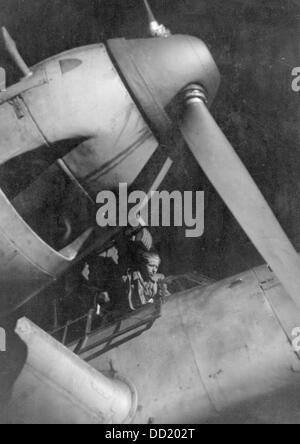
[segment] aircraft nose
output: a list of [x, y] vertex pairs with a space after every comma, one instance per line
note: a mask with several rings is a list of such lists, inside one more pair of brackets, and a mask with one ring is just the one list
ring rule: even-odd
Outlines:
[[199, 83], [206, 89], [209, 106], [212, 102], [220, 85], [220, 74], [211, 54], [206, 45], [199, 38], [183, 35], [176, 35], [165, 38], [158, 38], [131, 40], [117, 39], [108, 41], [108, 48], [120, 74], [140, 107], [143, 111], [154, 128], [160, 135], [165, 133], [171, 123], [166, 113], [165, 109], [184, 87], [192, 83]]

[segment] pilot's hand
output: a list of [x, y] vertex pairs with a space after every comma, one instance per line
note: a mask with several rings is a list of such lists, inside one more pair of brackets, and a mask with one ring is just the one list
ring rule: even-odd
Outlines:
[[110, 298], [108, 292], [100, 292], [102, 293], [98, 294], [96, 300], [97, 298], [97, 303], [101, 305], [106, 304], [110, 302]]
[[161, 281], [160, 283], [159, 281], [159, 288], [158, 292], [159, 296], [162, 300], [164, 302], [166, 302], [167, 298], [169, 298], [171, 295], [172, 294], [168, 291], [167, 284]]

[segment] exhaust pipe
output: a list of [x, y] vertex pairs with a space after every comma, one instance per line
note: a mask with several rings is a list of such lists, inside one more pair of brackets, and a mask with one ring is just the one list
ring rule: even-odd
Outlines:
[[1, 420], [5, 423], [42, 424], [120, 424], [129, 423], [133, 420], [137, 407], [137, 394], [133, 385], [127, 380], [117, 375], [112, 378], [108, 378], [91, 367], [27, 319], [23, 318], [18, 321], [15, 332], [27, 347], [27, 358], [24, 366], [14, 386], [11, 398], [4, 407]]

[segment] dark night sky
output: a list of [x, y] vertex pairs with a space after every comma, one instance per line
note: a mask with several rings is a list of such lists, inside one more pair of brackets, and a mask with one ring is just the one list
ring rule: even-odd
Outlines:
[[[273, 208], [283, 226], [296, 245], [300, 249], [300, 179], [299, 95], [291, 90], [291, 69], [300, 65], [299, 33], [300, 8], [291, 0], [231, 0], [226, 2], [219, 0], [152, 0], [153, 9], [161, 21], [175, 33], [185, 33], [198, 36], [208, 44], [222, 73], [222, 85], [212, 111], [224, 131], [231, 141]], [[146, 19], [141, 0], [0, 0], [0, 23], [9, 29], [29, 66], [47, 57], [67, 49], [115, 37], [146, 37]], [[170, 270], [182, 271], [193, 266], [217, 278], [245, 269], [259, 259], [245, 236], [235, 222], [188, 153], [184, 153], [187, 171], [182, 172], [182, 165], [177, 165], [168, 181], [168, 187], [180, 189], [188, 180], [189, 188], [205, 189], [207, 198], [206, 229], [204, 237], [197, 241], [183, 241], [183, 232], [172, 230], [164, 234], [163, 238], [170, 240], [161, 242], [161, 249], [170, 262], [164, 266]], [[0, 43], [0, 64], [8, 70], [10, 83], [17, 78], [17, 73]], [[182, 184], [178, 184], [178, 177], [182, 177]]]

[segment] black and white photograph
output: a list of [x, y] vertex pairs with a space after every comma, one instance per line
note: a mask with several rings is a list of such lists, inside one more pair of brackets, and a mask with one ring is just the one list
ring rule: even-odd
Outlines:
[[300, 0], [0, 0], [0, 425], [50, 424], [103, 425], [101, 439], [149, 440], [192, 440], [202, 425], [241, 424], [300, 424]]

